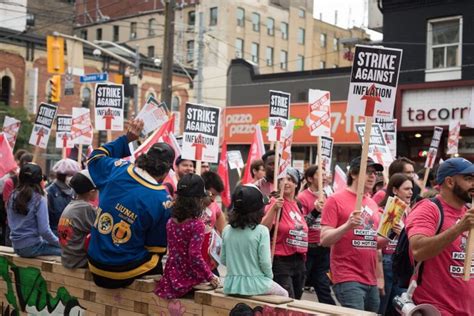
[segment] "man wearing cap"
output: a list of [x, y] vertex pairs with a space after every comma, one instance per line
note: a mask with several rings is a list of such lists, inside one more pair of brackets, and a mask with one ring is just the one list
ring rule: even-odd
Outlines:
[[377, 264], [377, 230], [379, 222], [378, 205], [368, 196], [376, 182], [376, 172], [383, 171], [383, 166], [368, 158], [364, 186], [364, 195], [360, 211], [355, 209], [358, 185], [361, 157], [356, 157], [350, 163], [350, 167], [347, 179], [347, 188], [336, 193], [328, 198], [322, 210], [321, 227], [321, 245], [327, 247], [331, 246], [330, 267], [334, 292], [341, 306], [362, 310], [377, 312], [380, 303], [376, 272]]
[[416, 304], [432, 304], [444, 315], [474, 315], [474, 276], [472, 264], [470, 281], [462, 281], [464, 260], [468, 234], [469, 230], [474, 228], [474, 208], [468, 209], [466, 204], [471, 203], [474, 196], [474, 164], [463, 158], [451, 158], [442, 163], [439, 167], [437, 175], [437, 181], [440, 186], [440, 193], [437, 197], [441, 203], [443, 215], [442, 226], [440, 232], [436, 234], [438, 226], [441, 222], [439, 208], [431, 201], [426, 199], [417, 204], [410, 213], [406, 221], [406, 230], [409, 240], [411, 253], [416, 262], [424, 261], [422, 277], [422, 281], [415, 290], [413, 299]]
[[127, 134], [93, 151], [88, 161], [88, 168], [93, 181], [100, 192], [100, 200], [97, 218], [91, 231], [91, 237], [88, 250], [89, 262], [89, 267], [95, 282], [98, 286], [109, 288], [118, 288], [130, 285], [134, 279], [146, 274], [162, 274], [161, 258], [166, 252], [166, 224], [170, 216], [171, 200], [162, 182], [167, 175], [175, 159], [173, 149], [167, 143], [157, 143], [151, 146], [148, 152], [138, 157], [135, 164], [119, 159], [130, 155], [128, 143], [137, 139], [143, 128], [143, 120], [133, 120], [129, 125]]
[[255, 184], [261, 191], [264, 195], [269, 196], [274, 190], [273, 183], [274, 179], [275, 157], [275, 150], [269, 150], [261, 157], [264, 163], [265, 173], [265, 177], [257, 181]]
[[176, 175], [178, 182], [185, 174], [194, 173], [195, 171], [195, 162], [191, 160], [183, 159], [181, 155], [179, 156], [178, 156], [175, 163], [176, 167]]

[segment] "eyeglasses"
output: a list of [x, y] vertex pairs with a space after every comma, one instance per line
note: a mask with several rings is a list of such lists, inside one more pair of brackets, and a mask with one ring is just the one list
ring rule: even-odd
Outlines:
[[366, 175], [376, 175], [377, 173], [378, 172], [374, 169], [367, 169], [366, 171]]

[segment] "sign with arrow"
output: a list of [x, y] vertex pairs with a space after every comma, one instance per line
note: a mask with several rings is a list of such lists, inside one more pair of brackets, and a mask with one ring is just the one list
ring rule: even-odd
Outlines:
[[277, 91], [270, 90], [269, 116], [268, 127], [268, 132], [267, 136], [270, 141], [282, 141], [283, 131], [286, 127], [288, 123], [290, 108], [290, 94], [285, 92]]
[[74, 147], [74, 145], [72, 141], [71, 129], [72, 125], [72, 116], [70, 115], [58, 115], [57, 117], [56, 140], [56, 148], [70, 148]]
[[73, 107], [72, 110], [72, 129], [71, 127], [72, 140], [74, 144], [85, 145], [91, 145], [93, 137], [93, 130], [90, 117], [90, 111], [88, 108], [78, 107]]
[[[374, 123], [372, 126], [369, 143], [368, 156], [376, 162], [381, 164], [385, 167], [387, 167], [393, 162], [393, 158], [385, 140], [385, 137], [382, 128], [380, 124]], [[364, 141], [365, 127], [365, 123], [356, 123], [355, 126], [362, 145]]]
[[95, 95], [96, 104], [95, 105], [95, 126], [96, 130], [107, 130], [122, 131], [124, 123], [124, 86], [116, 84], [96, 84]]
[[185, 117], [183, 138], [181, 155], [185, 159], [214, 163], [218, 163], [219, 141], [219, 134], [220, 108], [211, 106], [188, 103], [187, 102], [185, 110]]
[[352, 69], [351, 80], [349, 88], [348, 103], [348, 114], [356, 116], [362, 116], [389, 119], [393, 119], [394, 105], [402, 54], [402, 50], [398, 49], [390, 48], [356, 45], [355, 52], [355, 57]]
[[45, 103], [41, 103], [38, 110], [32, 132], [30, 136], [29, 143], [40, 148], [46, 149], [49, 138], [51, 132], [51, 128], [57, 113], [57, 106], [55, 105]]

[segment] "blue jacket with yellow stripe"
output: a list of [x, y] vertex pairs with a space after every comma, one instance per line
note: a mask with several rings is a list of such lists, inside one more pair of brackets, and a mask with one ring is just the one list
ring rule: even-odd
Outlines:
[[121, 280], [135, 277], [149, 271], [157, 266], [161, 255], [166, 252], [166, 224], [170, 216], [170, 198], [164, 186], [158, 183], [148, 174], [131, 163], [120, 159], [130, 155], [127, 138], [123, 136], [93, 151], [88, 161], [88, 168], [91, 176], [99, 192], [99, 210], [94, 226], [91, 231], [91, 237], [88, 251], [90, 271], [95, 274], [112, 279]]

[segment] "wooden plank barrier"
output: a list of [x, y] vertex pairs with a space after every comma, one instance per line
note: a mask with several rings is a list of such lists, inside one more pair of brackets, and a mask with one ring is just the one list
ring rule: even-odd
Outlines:
[[97, 287], [92, 280], [92, 276], [87, 269], [67, 269], [62, 266], [59, 257], [19, 258], [9, 247], [0, 247], [0, 300], [1, 308], [0, 315], [29, 315], [72, 315], [77, 316], [86, 315], [119, 316], [157, 315], [188, 316], [192, 315], [207, 316], [235, 315], [243, 311], [252, 312], [261, 315], [290, 315], [299, 316], [322, 315], [375, 315], [375, 314], [334, 306], [306, 301], [301, 301], [275, 296], [259, 296], [243, 297], [227, 296], [223, 294], [221, 290], [199, 290], [185, 298], [174, 300], [165, 300], [158, 297], [154, 294], [155, 284], [159, 276], [136, 280], [132, 285], [126, 288], [112, 290]]

